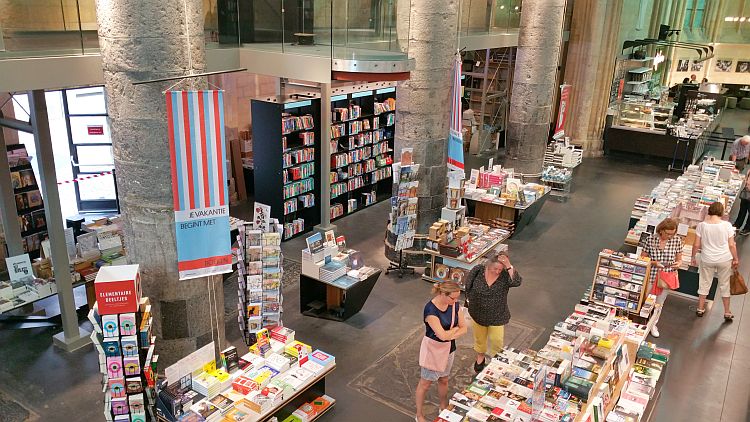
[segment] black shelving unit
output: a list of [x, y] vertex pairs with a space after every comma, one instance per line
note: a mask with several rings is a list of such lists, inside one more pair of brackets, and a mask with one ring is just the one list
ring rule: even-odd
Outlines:
[[[343, 207], [343, 214], [331, 218], [332, 221], [354, 213], [376, 203], [390, 198], [392, 193], [392, 176], [381, 179], [373, 183], [371, 179], [374, 171], [391, 167], [384, 160], [385, 156], [389, 157], [392, 164], [395, 129], [395, 109], [391, 111], [376, 113], [375, 108], [375, 102], [381, 103], [390, 98], [396, 99], [395, 87], [389, 87], [380, 89], [340, 95], [332, 97], [331, 109], [360, 107], [359, 116], [340, 119], [335, 112], [332, 121], [332, 128], [338, 125], [345, 125], [339, 136], [335, 136], [332, 129], [332, 139], [335, 143], [336, 149], [331, 148], [331, 173], [337, 173], [338, 180], [330, 184], [347, 183], [353, 177], [362, 176], [365, 182], [363, 186], [351, 190], [347, 188], [345, 192], [335, 197], [331, 192], [331, 209], [335, 208], [338, 203]], [[369, 157], [343, 165], [337, 166], [333, 158], [339, 154], [352, 152], [364, 148], [369, 148], [371, 152]], [[350, 148], [349, 137], [362, 133], [372, 133], [373, 142], [367, 144]], [[360, 163], [364, 164], [368, 159], [376, 159], [375, 170], [367, 171], [363, 170], [361, 174], [349, 174], [349, 169]], [[351, 123], [357, 121], [367, 121], [370, 128], [352, 132]], [[372, 150], [374, 146], [387, 141], [387, 151], [378, 155]], [[366, 205], [364, 193], [375, 192], [375, 202]], [[349, 211], [348, 206], [350, 200], [356, 200], [356, 209]], [[382, 132], [382, 137], [377, 143], [374, 139], [376, 132]], [[383, 156], [383, 162], [378, 165], [377, 156]], [[346, 173], [347, 178], [343, 178], [340, 173]], [[390, 118], [392, 124], [388, 124]]]
[[[21, 232], [23, 248], [32, 260], [41, 257], [41, 242], [47, 238], [47, 221], [41, 191], [30, 162], [22, 162], [15, 165], [11, 161], [11, 178], [19, 225]], [[6, 145], [7, 154], [10, 162], [12, 156], [20, 153], [28, 157], [23, 144]]]
[[[252, 100], [251, 105], [252, 118], [255, 201], [271, 206], [271, 216], [284, 223], [289, 223], [296, 219], [304, 219], [304, 230], [292, 236], [284, 236], [282, 240], [287, 240], [309, 231], [320, 222], [320, 192], [321, 188], [320, 143], [320, 99], [294, 98], [283, 98], [276, 102], [256, 100]], [[302, 163], [295, 163], [289, 167], [284, 167], [283, 158], [285, 153], [301, 149], [303, 145], [299, 135], [304, 132], [314, 132], [314, 144], [306, 147], [314, 149], [314, 157], [312, 161], [314, 174], [310, 177], [313, 181], [313, 189], [289, 198], [284, 198], [284, 173]], [[285, 114], [296, 116], [311, 115], [314, 127], [306, 130], [298, 130], [285, 134], [282, 130], [282, 119]], [[284, 203], [287, 199], [296, 198], [309, 192], [315, 196], [315, 205], [303, 209], [301, 202], [297, 201], [297, 210], [284, 215]], [[284, 151], [282, 139], [286, 135], [288, 149]], [[288, 184], [298, 181], [290, 178]]]

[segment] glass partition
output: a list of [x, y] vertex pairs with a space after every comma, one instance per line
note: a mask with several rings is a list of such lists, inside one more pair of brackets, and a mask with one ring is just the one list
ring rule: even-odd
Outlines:
[[459, 33], [463, 36], [488, 34], [491, 33], [502, 33], [517, 30], [519, 26], [522, 0], [461, 0], [460, 7], [460, 24]]
[[95, 0], [0, 0], [0, 58], [23, 57], [68, 54], [84, 54], [98, 51], [97, 24], [95, 6]]
[[393, 60], [406, 59], [405, 55], [408, 51], [408, 37], [411, 0], [333, 0], [331, 19], [333, 31], [333, 56], [338, 58], [374, 60]]

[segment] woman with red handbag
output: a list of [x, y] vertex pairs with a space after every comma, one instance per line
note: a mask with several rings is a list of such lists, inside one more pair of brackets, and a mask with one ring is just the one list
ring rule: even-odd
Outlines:
[[459, 284], [449, 281], [434, 284], [432, 291], [434, 297], [424, 306], [423, 319], [426, 331], [420, 349], [419, 363], [421, 368], [421, 378], [416, 389], [416, 422], [426, 422], [423, 412], [424, 398], [432, 383], [438, 381], [438, 392], [441, 410], [448, 407], [448, 381], [454, 358], [456, 348], [455, 339], [465, 334], [467, 330], [458, 301], [461, 293]]
[[[678, 270], [682, 261], [683, 239], [676, 235], [678, 225], [677, 221], [671, 218], [667, 218], [658, 224], [653, 235], [648, 238], [643, 249], [643, 254], [651, 259], [651, 273], [649, 281], [652, 287], [651, 293], [657, 295], [657, 303], [663, 306], [669, 291], [679, 288]], [[652, 337], [660, 337], [657, 325], [661, 309], [656, 317], [651, 333]]]

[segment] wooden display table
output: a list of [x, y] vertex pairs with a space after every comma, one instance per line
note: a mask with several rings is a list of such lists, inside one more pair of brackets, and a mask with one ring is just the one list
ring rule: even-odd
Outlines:
[[467, 216], [478, 218], [485, 224], [490, 224], [493, 219], [501, 219], [513, 221], [515, 228], [511, 237], [520, 231], [535, 219], [549, 195], [550, 189], [547, 187], [544, 194], [531, 203], [523, 206], [517, 205], [510, 206], [482, 200], [465, 197], [467, 205]]
[[378, 269], [375, 273], [364, 279], [350, 285], [345, 285], [338, 283], [339, 279], [332, 282], [325, 282], [300, 273], [300, 311], [303, 315], [339, 321], [345, 321], [360, 311], [368, 298], [382, 271]]
[[457, 281], [463, 290], [463, 277], [477, 264], [480, 259], [485, 257], [491, 253], [507, 249], [507, 245], [502, 243], [509, 237], [498, 237], [495, 241], [486, 247], [479, 253], [470, 259], [466, 259], [463, 255], [458, 257], [452, 257], [440, 254], [439, 252], [429, 249], [424, 249], [424, 252], [431, 255], [430, 270], [430, 275], [423, 275], [422, 279], [432, 282]]

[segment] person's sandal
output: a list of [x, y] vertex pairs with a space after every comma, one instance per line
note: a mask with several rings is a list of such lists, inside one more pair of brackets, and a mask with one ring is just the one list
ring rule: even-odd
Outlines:
[[703, 317], [705, 313], [705, 309], [696, 309], [696, 315], [699, 317]]
[[724, 314], [724, 318], [726, 322], [732, 322], [734, 318], [734, 315], [731, 313], [727, 313], [729, 314]]

